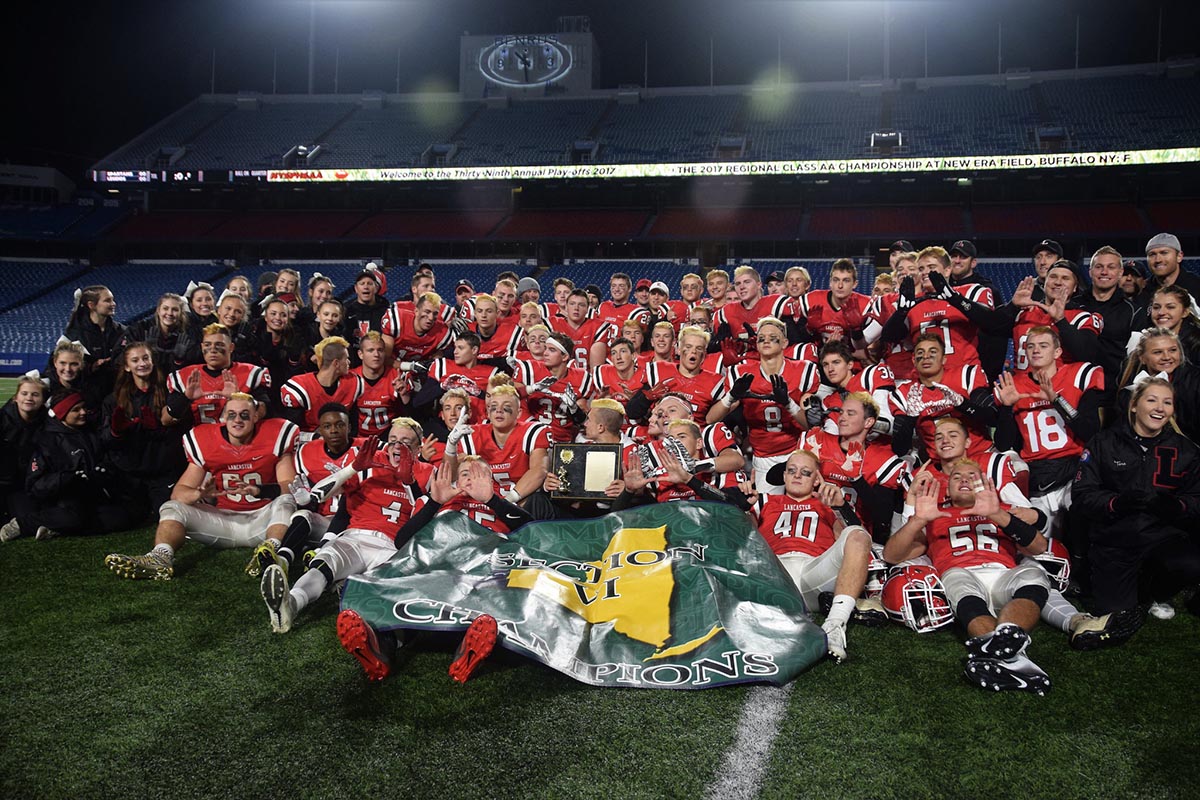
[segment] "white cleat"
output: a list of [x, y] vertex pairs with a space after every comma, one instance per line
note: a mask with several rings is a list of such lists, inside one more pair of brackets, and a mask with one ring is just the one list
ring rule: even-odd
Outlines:
[[839, 664], [843, 662], [847, 659], [846, 641], [846, 631], [844, 626], [826, 621], [822, 627], [827, 636], [827, 653]]
[[288, 633], [292, 626], [294, 614], [287, 578], [282, 568], [276, 564], [272, 564], [263, 571], [260, 587], [262, 595], [268, 609], [273, 633]]
[[1156, 602], [1150, 605], [1147, 613], [1159, 620], [1170, 620], [1177, 614], [1174, 608], [1170, 603]]

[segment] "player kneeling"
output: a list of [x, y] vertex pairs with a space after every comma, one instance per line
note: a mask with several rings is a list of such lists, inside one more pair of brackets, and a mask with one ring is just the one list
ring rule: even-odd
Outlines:
[[941, 504], [941, 489], [932, 481], [924, 483], [915, 498], [915, 515], [888, 540], [883, 557], [892, 564], [908, 561], [927, 553], [938, 572], [957, 621], [968, 633], [965, 676], [982, 688], [1027, 690], [1041, 695], [1050, 690], [1050, 678], [1024, 654], [1030, 641], [1028, 632], [1036, 625], [1050, 589], [1047, 574], [1035, 561], [1018, 562], [1018, 552], [1033, 556], [1046, 550], [1046, 541], [1040, 532], [1046, 518], [1039, 510], [1003, 505], [991, 480], [985, 480], [978, 464], [965, 458], [950, 465], [948, 487], [949, 503]]
[[[821, 482], [818, 457], [810, 451], [797, 450], [788, 457], [784, 471], [784, 495], [760, 495], [754, 507], [760, 533], [778, 556], [810, 610], [817, 608], [820, 594], [831, 590], [834, 594], [832, 605], [822, 627], [828, 637], [828, 652], [839, 663], [846, 659], [846, 626], [865, 587], [871, 555], [871, 538], [846, 504], [842, 490], [833, 484]], [[832, 508], [837, 508], [846, 521], [835, 516]]]
[[264, 536], [281, 539], [295, 507], [291, 494], [280, 492], [296, 478], [292, 454], [299, 430], [294, 424], [281, 419], [258, 420], [258, 403], [251, 395], [238, 392], [230, 395], [222, 413], [223, 425], [198, 425], [183, 437], [184, 449], [189, 465], [172, 490], [171, 499], [160, 507], [154, 549], [141, 556], [109, 554], [104, 563], [119, 576], [132, 579], [168, 580], [174, 575], [173, 556], [188, 538], [216, 547], [253, 547], [264, 541]]

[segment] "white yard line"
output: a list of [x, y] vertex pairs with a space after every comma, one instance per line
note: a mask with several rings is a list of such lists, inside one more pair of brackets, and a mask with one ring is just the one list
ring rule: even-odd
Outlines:
[[748, 693], [738, 723], [734, 742], [726, 752], [717, 773], [705, 792], [705, 797], [723, 800], [739, 800], [757, 797], [768, 765], [771, 748], [787, 710], [789, 698], [795, 682], [782, 687], [762, 686], [753, 688]]

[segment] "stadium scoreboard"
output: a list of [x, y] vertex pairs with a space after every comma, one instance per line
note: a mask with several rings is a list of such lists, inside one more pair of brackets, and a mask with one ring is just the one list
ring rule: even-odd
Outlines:
[[563, 32], [561, 33], [498, 35], [493, 36], [465, 35], [460, 39], [460, 93], [466, 98], [501, 96], [543, 95], [549, 93], [570, 94], [592, 90], [598, 58], [594, 37], [590, 32]]

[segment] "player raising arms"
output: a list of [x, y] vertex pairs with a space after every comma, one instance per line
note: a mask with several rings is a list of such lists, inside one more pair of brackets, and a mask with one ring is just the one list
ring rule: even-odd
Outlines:
[[801, 406], [804, 396], [815, 392], [819, 384], [818, 371], [815, 364], [786, 360], [783, 355], [786, 339], [786, 325], [775, 317], [766, 317], [759, 321], [756, 330], [756, 343], [759, 359], [733, 366], [727, 376], [724, 396], [708, 410], [707, 423], [722, 421], [736, 405], [741, 407], [754, 455], [755, 489], [761, 493], [781, 494], [784, 487], [771, 484], [767, 476], [771, 467], [787, 460], [805, 426], [805, 415]]
[[839, 487], [821, 480], [818, 457], [809, 451], [796, 450], [785, 461], [783, 494], [760, 494], [753, 510], [759, 532], [777, 555], [811, 611], [817, 609], [821, 592], [833, 592], [833, 603], [822, 627], [828, 638], [828, 653], [839, 663], [846, 659], [846, 626], [865, 587], [871, 553], [871, 539], [848, 506]]
[[[295, 477], [292, 453], [299, 432], [295, 425], [282, 419], [268, 419], [258, 422], [258, 403], [249, 394], [233, 393], [224, 404], [223, 425], [200, 425], [184, 436], [184, 448], [189, 464], [172, 491], [171, 499], [160, 508], [154, 548], [142, 556], [109, 554], [104, 563], [122, 578], [166, 580], [173, 576], [174, 555], [187, 538], [217, 547], [253, 547], [265, 538], [282, 539], [295, 506], [291, 493], [284, 493]], [[216, 507], [206, 505], [215, 499]]]
[[1002, 504], [992, 481], [985, 479], [977, 462], [964, 458], [950, 466], [948, 485], [949, 503], [941, 504], [941, 487], [933, 480], [926, 481], [915, 495], [915, 514], [893, 535], [885, 547], [884, 558], [889, 563], [905, 562], [927, 553], [938, 572], [956, 618], [968, 635], [965, 673], [968, 680], [987, 690], [1015, 689], [1044, 694], [1051, 688], [1048, 676], [1024, 654], [1030, 640], [1029, 633], [1037, 623], [1050, 589], [1046, 572], [1033, 560], [1018, 561], [1018, 552], [1034, 556], [1046, 550], [1046, 541], [1039, 531], [1046, 520], [1041, 511]]
[[505, 500], [517, 504], [541, 487], [547, 472], [547, 454], [550, 443], [548, 426], [536, 421], [519, 421], [520, 403], [516, 388], [511, 385], [499, 385], [490, 390], [487, 397], [487, 424], [467, 425], [465, 413], [449, 434], [444, 459], [449, 462], [452, 473], [456, 471], [460, 454], [479, 456], [488, 464]]

